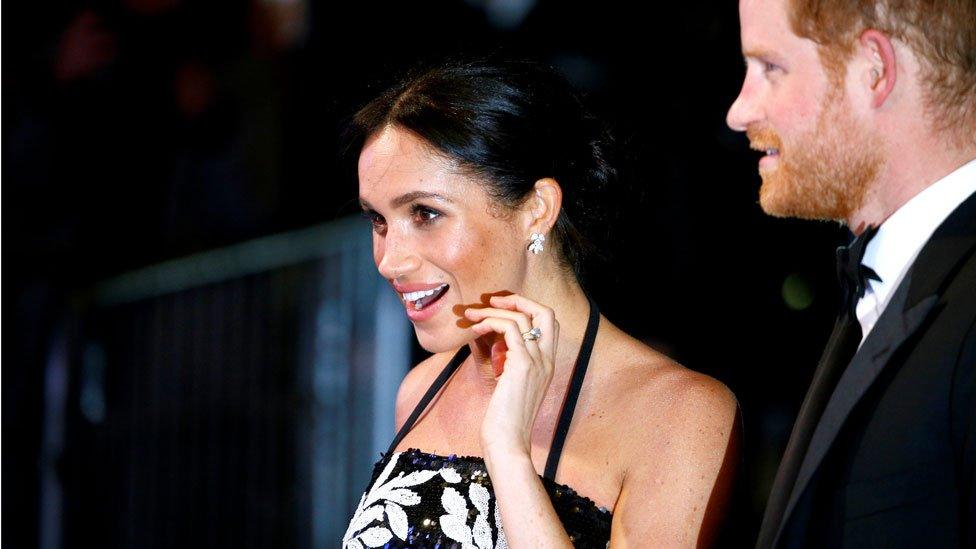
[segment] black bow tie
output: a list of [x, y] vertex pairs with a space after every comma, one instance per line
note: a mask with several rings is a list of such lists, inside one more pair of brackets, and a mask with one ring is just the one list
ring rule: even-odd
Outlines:
[[881, 281], [877, 273], [870, 268], [861, 264], [866, 247], [878, 231], [878, 227], [869, 227], [859, 235], [858, 235], [849, 246], [837, 248], [837, 265], [838, 277], [841, 285], [845, 308], [852, 318], [856, 318], [856, 303], [865, 293], [868, 279]]

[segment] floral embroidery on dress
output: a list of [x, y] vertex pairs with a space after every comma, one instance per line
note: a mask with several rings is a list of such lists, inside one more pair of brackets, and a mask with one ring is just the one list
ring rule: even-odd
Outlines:
[[468, 497], [478, 512], [473, 527], [467, 527], [467, 520], [469, 513], [467, 503], [461, 493], [450, 487], [445, 488], [441, 500], [443, 507], [448, 513], [440, 517], [441, 528], [447, 537], [462, 543], [462, 549], [495, 549], [492, 539], [492, 531], [487, 519], [490, 496], [487, 490], [479, 484], [473, 483], [469, 485]]
[[[458, 483], [461, 479], [457, 472], [450, 468], [443, 468], [438, 471], [427, 470], [414, 472], [404, 475], [402, 472], [393, 479], [387, 480], [394, 469], [401, 454], [397, 453], [393, 455], [389, 462], [375, 482], [373, 488], [363, 495], [344, 537], [343, 549], [359, 549], [381, 547], [395, 536], [401, 540], [406, 541], [409, 527], [407, 516], [402, 507], [417, 505], [421, 500], [420, 496], [408, 488], [417, 486], [440, 474], [444, 480], [450, 483]], [[378, 525], [366, 528], [376, 521], [381, 521], [385, 513], [389, 527]]]
[[[343, 549], [364, 549], [377, 547], [431, 549], [508, 549], [500, 511], [483, 459], [469, 456], [443, 456], [410, 449], [403, 452], [387, 454], [375, 465], [371, 485], [361, 499], [343, 539]], [[554, 508], [574, 545], [579, 548], [604, 549], [609, 538], [612, 514], [570, 488], [539, 476]]]

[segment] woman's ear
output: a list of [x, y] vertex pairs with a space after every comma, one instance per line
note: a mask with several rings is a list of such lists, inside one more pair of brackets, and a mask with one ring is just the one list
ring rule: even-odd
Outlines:
[[558, 182], [552, 178], [542, 178], [535, 182], [533, 193], [526, 202], [525, 206], [527, 213], [527, 232], [534, 233], [548, 234], [556, 222], [561, 209], [562, 199], [562, 191]]

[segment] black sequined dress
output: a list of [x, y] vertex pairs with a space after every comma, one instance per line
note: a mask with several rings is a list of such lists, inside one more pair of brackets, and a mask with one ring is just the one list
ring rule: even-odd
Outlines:
[[[416, 449], [393, 452], [427, 406], [471, 351], [465, 345], [454, 357], [434, 382], [396, 436], [388, 451], [375, 465], [369, 488], [363, 495], [343, 539], [343, 549], [415, 547], [437, 549], [507, 549], [507, 544], [493, 490], [483, 459], [479, 457], [429, 454]], [[599, 321], [599, 312], [594, 302], [590, 299], [590, 315], [583, 343], [578, 357], [541, 480], [566, 531], [576, 547], [604, 549], [609, 543], [612, 514], [572, 489], [553, 480], [589, 360]]]

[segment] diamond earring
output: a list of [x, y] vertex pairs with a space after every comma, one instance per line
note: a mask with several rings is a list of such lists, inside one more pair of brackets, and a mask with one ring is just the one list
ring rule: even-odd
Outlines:
[[545, 240], [545, 236], [540, 233], [533, 233], [530, 237], [531, 242], [528, 247], [528, 251], [530, 251], [534, 254], [540, 254], [544, 249], [543, 243]]

